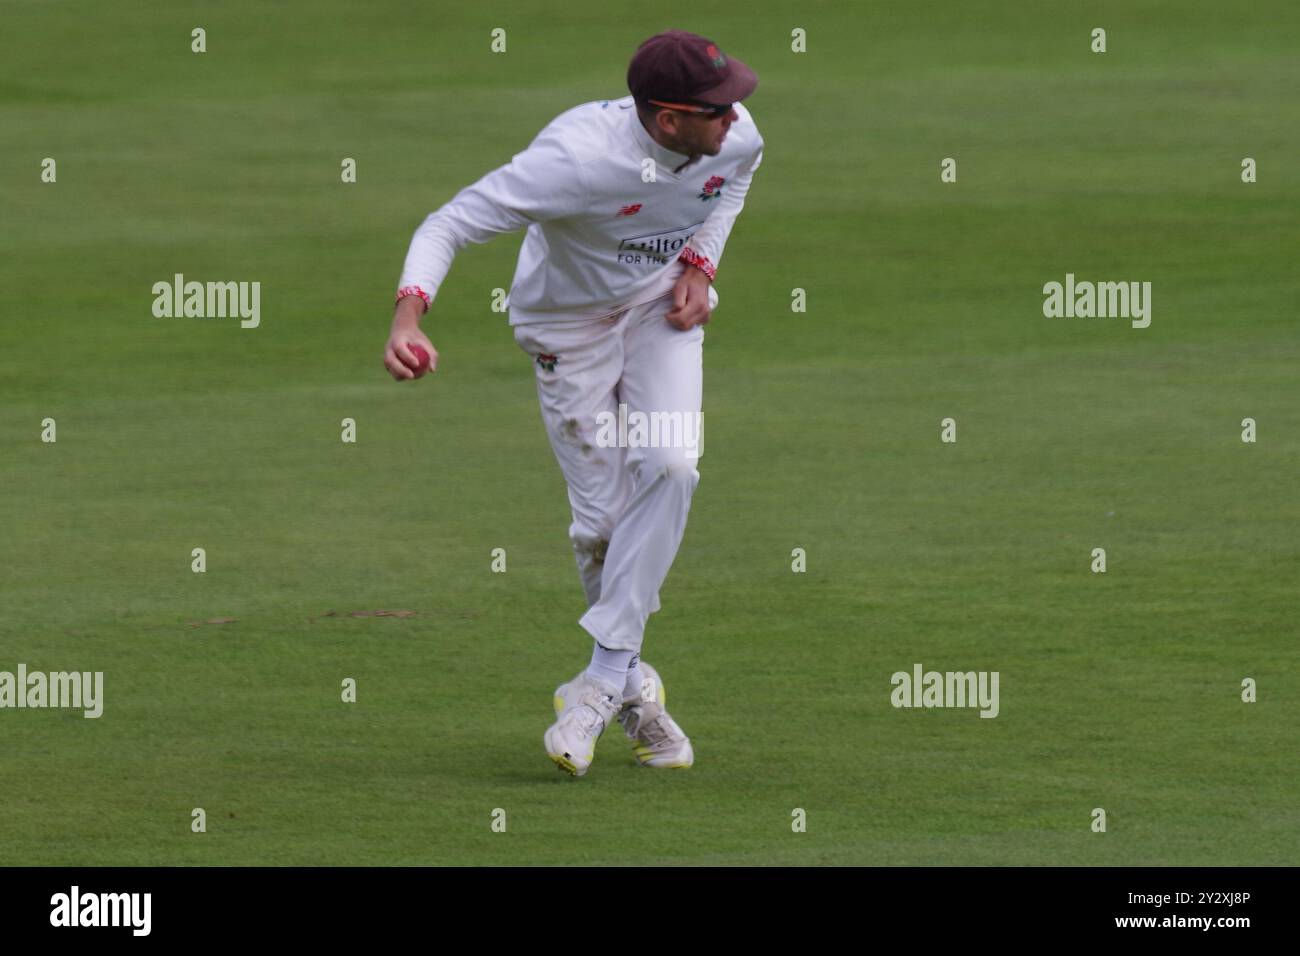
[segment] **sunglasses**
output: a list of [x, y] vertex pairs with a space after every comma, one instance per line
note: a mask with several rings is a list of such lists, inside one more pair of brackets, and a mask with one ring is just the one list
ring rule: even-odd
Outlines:
[[703, 106], [699, 105], [669, 103], [651, 99], [648, 103], [682, 112], [705, 116], [711, 119], [719, 119], [729, 115], [733, 108], [734, 104], [716, 105]]

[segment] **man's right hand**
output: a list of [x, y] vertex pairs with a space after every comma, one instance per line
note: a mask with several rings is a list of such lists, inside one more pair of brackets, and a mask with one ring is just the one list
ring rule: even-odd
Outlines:
[[430, 356], [429, 372], [437, 368], [438, 354], [432, 343], [419, 328], [419, 319], [425, 308], [423, 301], [419, 296], [404, 296], [397, 304], [389, 337], [384, 354], [384, 366], [396, 381], [418, 378], [420, 374], [414, 370], [419, 363], [410, 349], [411, 344], [422, 346]]

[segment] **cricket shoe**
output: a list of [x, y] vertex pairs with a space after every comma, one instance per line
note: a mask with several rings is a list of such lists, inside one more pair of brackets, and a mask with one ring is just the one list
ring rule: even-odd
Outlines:
[[556, 689], [553, 702], [557, 720], [544, 734], [544, 744], [547, 754], [560, 769], [576, 777], [584, 776], [593, 759], [595, 744], [606, 727], [618, 712], [618, 702], [606, 689], [594, 681], [584, 673]]
[[641, 766], [655, 768], [685, 769], [692, 766], [694, 757], [690, 740], [664, 709], [665, 691], [663, 683], [657, 671], [643, 661], [640, 665], [643, 673], [642, 686], [637, 694], [624, 698], [618, 717], [629, 739], [633, 742], [634, 754]]

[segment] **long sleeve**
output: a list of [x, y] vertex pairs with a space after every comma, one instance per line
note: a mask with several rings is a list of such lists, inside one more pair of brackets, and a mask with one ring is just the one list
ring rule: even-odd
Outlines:
[[569, 148], [557, 137], [543, 130], [526, 150], [514, 156], [511, 162], [493, 171], [456, 194], [450, 201], [424, 219], [412, 238], [401, 275], [398, 296], [419, 294], [428, 308], [446, 276], [457, 251], [470, 242], [480, 244], [497, 235], [513, 232], [534, 223], [566, 217], [584, 210], [588, 190], [582, 171]]
[[763, 145], [761, 140], [752, 159], [731, 182], [724, 184], [718, 205], [692, 237], [681, 257], [687, 261], [701, 268], [712, 280], [733, 226], [742, 209], [754, 173], [762, 162]]

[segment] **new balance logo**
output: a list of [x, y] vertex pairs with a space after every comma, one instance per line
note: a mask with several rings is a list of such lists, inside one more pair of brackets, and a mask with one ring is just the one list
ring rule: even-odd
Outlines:
[[618, 217], [634, 215], [641, 210], [642, 204], [637, 203], [621, 207], [617, 215]]

